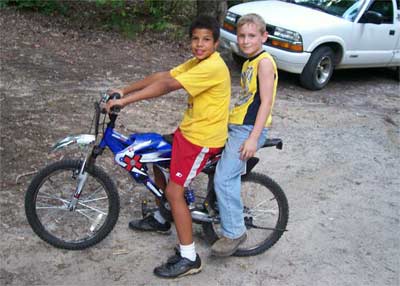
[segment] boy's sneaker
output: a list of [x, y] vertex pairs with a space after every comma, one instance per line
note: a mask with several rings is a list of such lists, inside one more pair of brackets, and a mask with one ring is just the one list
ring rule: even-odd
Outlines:
[[154, 215], [150, 215], [140, 220], [134, 220], [130, 222], [129, 223], [129, 228], [134, 229], [132, 230], [149, 231], [155, 231], [164, 234], [171, 234], [170, 227], [171, 229], [171, 225], [168, 221], [163, 224], [157, 221], [153, 216]]
[[173, 264], [177, 262], [179, 259], [180, 261], [180, 252], [179, 245], [176, 245], [174, 248], [174, 252], [176, 253], [172, 256], [171, 256], [167, 259], [167, 263], [169, 264]]
[[175, 255], [173, 259], [170, 258], [167, 263], [162, 264], [164, 265], [159, 266], [154, 269], [154, 274], [159, 277], [164, 278], [177, 278], [182, 277], [188, 275], [195, 274], [201, 271], [202, 267], [201, 264], [201, 260], [198, 254], [196, 254], [196, 260], [194, 261]]
[[235, 253], [241, 243], [245, 241], [247, 237], [246, 233], [245, 232], [242, 236], [236, 239], [231, 239], [224, 237], [221, 238], [214, 243], [211, 248], [211, 254], [215, 256], [224, 257], [230, 256]]

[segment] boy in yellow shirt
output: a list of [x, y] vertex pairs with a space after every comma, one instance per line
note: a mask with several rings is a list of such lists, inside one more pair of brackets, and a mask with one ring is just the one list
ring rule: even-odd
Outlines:
[[246, 228], [243, 215], [243, 204], [241, 198], [241, 175], [245, 170], [247, 160], [252, 157], [265, 140], [267, 132], [272, 120], [272, 110], [276, 93], [278, 76], [276, 65], [272, 57], [264, 51], [262, 45], [267, 39], [266, 24], [258, 14], [248, 14], [241, 17], [237, 24], [237, 38], [240, 49], [248, 56], [248, 60], [243, 64], [241, 76], [241, 85], [242, 89], [238, 99], [229, 117], [229, 136], [220, 160], [217, 166], [214, 181], [215, 190], [217, 197], [219, 212], [221, 220], [222, 237], [214, 243], [211, 249], [211, 253], [216, 256], [231, 256], [246, 238]]
[[[184, 189], [202, 169], [209, 158], [219, 152], [226, 142], [230, 94], [230, 77], [228, 68], [216, 50], [219, 38], [219, 24], [214, 18], [207, 16], [201, 16], [192, 23], [190, 29], [191, 47], [194, 57], [186, 62], [169, 71], [159, 72], [151, 75], [142, 80], [131, 84], [121, 89], [112, 90], [122, 95], [121, 99], [108, 101], [106, 108], [108, 112], [115, 105], [123, 107], [137, 101], [157, 97], [182, 88], [188, 93], [188, 105], [182, 121], [174, 134], [170, 168], [170, 178], [165, 191], [166, 196], [170, 205], [180, 245], [180, 253], [171, 258], [167, 262], [154, 269], [155, 275], [166, 278], [175, 278], [201, 271], [201, 261], [199, 256], [196, 252], [192, 236], [192, 219], [184, 197]], [[141, 220], [130, 222], [130, 228], [144, 230], [157, 230], [164, 231], [169, 230], [170, 226], [158, 212]]]

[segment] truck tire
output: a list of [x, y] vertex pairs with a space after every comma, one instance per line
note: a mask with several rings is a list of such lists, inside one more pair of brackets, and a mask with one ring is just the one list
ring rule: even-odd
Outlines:
[[308, 62], [304, 68], [300, 76], [300, 82], [302, 86], [308, 89], [313, 90], [319, 90], [325, 87], [329, 81], [332, 75], [334, 67], [334, 58], [335, 54], [331, 48], [327, 46], [322, 46], [313, 51], [310, 58]]
[[395, 76], [398, 82], [399, 81], [400, 83], [400, 67], [399, 65], [396, 69], [396, 73]]

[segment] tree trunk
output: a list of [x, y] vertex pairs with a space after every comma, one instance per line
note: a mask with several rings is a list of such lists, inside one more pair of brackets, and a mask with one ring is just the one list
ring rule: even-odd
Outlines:
[[220, 24], [222, 24], [227, 10], [227, 0], [197, 0], [197, 15], [210, 15], [214, 17], [218, 20]]

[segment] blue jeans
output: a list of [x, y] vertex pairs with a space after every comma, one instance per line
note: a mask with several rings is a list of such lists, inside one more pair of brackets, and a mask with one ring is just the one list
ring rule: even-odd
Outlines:
[[[249, 136], [253, 128], [253, 125], [235, 125], [229, 124], [229, 136], [220, 160], [217, 165], [214, 180], [214, 185], [217, 198], [219, 211], [221, 220], [222, 234], [223, 236], [231, 239], [235, 239], [241, 236], [245, 233], [246, 229], [244, 222], [243, 207], [241, 196], [241, 174], [245, 171], [246, 165], [246, 161], [241, 160], [239, 149], [244, 142]], [[258, 150], [266, 139], [268, 129], [265, 127], [258, 141]]]

